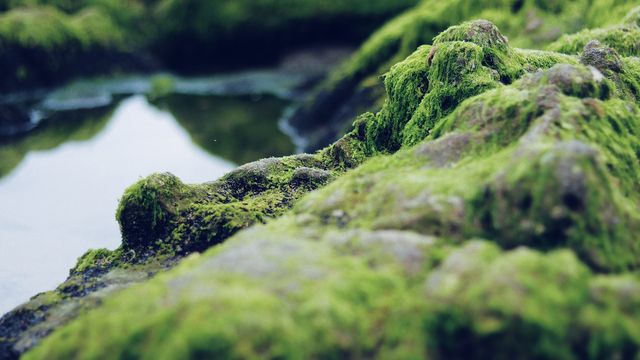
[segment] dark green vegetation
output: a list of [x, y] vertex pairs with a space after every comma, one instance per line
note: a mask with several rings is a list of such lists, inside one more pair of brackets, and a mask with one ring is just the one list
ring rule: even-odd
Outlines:
[[0, 6], [0, 65], [3, 70], [0, 85], [0, 92], [36, 86], [48, 86], [68, 79], [74, 76], [119, 71], [151, 69], [163, 64], [175, 69], [206, 70], [216, 66], [260, 65], [278, 58], [284, 51], [296, 46], [331, 41], [353, 42], [362, 40], [386, 18], [416, 3], [416, 0], [375, 0], [340, 2], [308, 0], [295, 1], [295, 5], [283, 0], [224, 0], [220, 1], [198, 0], [181, 1], [171, 0], [92, 0], [70, 1], [46, 0], [2, 0]]
[[[450, 27], [394, 65], [384, 76], [386, 96], [379, 111], [360, 114], [349, 133], [317, 154], [267, 159], [248, 164], [215, 182], [188, 186], [170, 174], [155, 174], [131, 186], [123, 195], [117, 213], [123, 236], [122, 247], [115, 251], [95, 250], [81, 258], [69, 281], [92, 295], [91, 283], [133, 269], [172, 265], [176, 258], [214, 246], [201, 254], [192, 254], [173, 269], [116, 294], [98, 296], [104, 303], [60, 328], [24, 357], [28, 359], [155, 358], [475, 358], [632, 359], [640, 356], [640, 244], [636, 235], [640, 227], [638, 179], [640, 168], [640, 61], [619, 36], [602, 36], [584, 42], [585, 31], [549, 46], [561, 52], [516, 49], [489, 20], [477, 20]], [[596, 35], [624, 27], [632, 34], [638, 31], [638, 11], [631, 11], [627, 2], [600, 1], [586, 3], [541, 1], [485, 2], [482, 13], [509, 31], [521, 27], [520, 11], [538, 9], [544, 14], [541, 26], [576, 26], [571, 19], [601, 26]], [[45, 313], [39, 325], [55, 329], [46, 309], [59, 309], [61, 290], [40, 296], [49, 302], [33, 311], [39, 299], [8, 315]], [[21, 352], [40, 337], [29, 331], [0, 333], [9, 351]], [[476, 10], [475, 2], [455, 2], [456, 9], [427, 1], [434, 16]], [[527, 46], [541, 44], [532, 34], [511, 41]], [[571, 51], [573, 41], [584, 43], [579, 50]], [[398, 34], [410, 33], [407, 28], [399, 27]]]

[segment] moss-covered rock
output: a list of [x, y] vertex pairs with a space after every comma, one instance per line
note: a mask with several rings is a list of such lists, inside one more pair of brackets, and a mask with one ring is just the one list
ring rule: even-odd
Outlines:
[[149, 259], [143, 264], [133, 265], [137, 260], [134, 253], [124, 253], [120, 250], [112, 251], [100, 249], [89, 251], [79, 259], [77, 264], [70, 272], [70, 276], [54, 290], [36, 295], [26, 303], [18, 307], [0, 318], [0, 356], [4, 359], [17, 359], [23, 353], [35, 346], [46, 336], [72, 319], [87, 311], [100, 305], [104, 299], [134, 284], [147, 280], [160, 271], [165, 271], [175, 265], [177, 258], [159, 257]]
[[[345, 214], [339, 222], [342, 226], [404, 229], [408, 228], [428, 234], [463, 239], [473, 235], [495, 240], [506, 248], [525, 245], [544, 250], [568, 245], [587, 263], [596, 269], [619, 270], [638, 267], [638, 246], [633, 236], [639, 220], [633, 210], [638, 172], [637, 107], [633, 91], [622, 83], [618, 86], [595, 68], [576, 65], [576, 59], [570, 59], [570, 64], [559, 64], [547, 70], [533, 73], [506, 87], [495, 78], [494, 89], [466, 100], [447, 116], [436, 117], [431, 124], [432, 132], [416, 132], [413, 122], [403, 122], [400, 116], [388, 116], [387, 110], [395, 107], [393, 93], [381, 112], [369, 118], [366, 139], [385, 139], [374, 144], [382, 144], [407, 132], [411, 131], [417, 140], [432, 139], [412, 150], [401, 151], [392, 157], [368, 161], [351, 175], [341, 177], [324, 192], [317, 192], [303, 200], [299, 207], [323, 220], [336, 211]], [[409, 118], [413, 118], [426, 106], [442, 111], [440, 100], [425, 97]], [[469, 61], [458, 61], [462, 52], [450, 52], [448, 58], [476, 70], [479, 66]], [[640, 74], [628, 66], [625, 70], [637, 80]], [[449, 91], [458, 84], [455, 76]], [[415, 54], [427, 54], [425, 48]]]
[[[333, 234], [313, 240], [293, 238], [272, 226], [255, 228], [207, 255], [184, 262], [178, 269], [111, 298], [102, 306], [54, 334], [25, 358], [81, 358], [165, 356], [182, 358], [221, 357], [229, 358], [268, 357], [296, 358], [373, 356], [398, 358], [463, 357], [484, 358], [490, 354], [495, 357], [596, 358], [621, 355], [634, 357], [640, 344], [633, 323], [639, 319], [632, 306], [638, 300], [638, 279], [593, 275], [570, 251], [562, 250], [546, 254], [524, 249], [503, 253], [492, 243], [473, 241], [460, 248], [447, 251], [429, 239], [410, 234], [382, 232], [349, 234], [346, 249], [344, 240], [332, 241]], [[392, 239], [394, 249], [413, 254], [423, 266], [418, 272], [425, 281], [410, 280], [398, 265], [412, 261], [401, 257], [380, 257], [380, 248], [372, 245], [381, 238]], [[612, 332], [612, 320], [626, 325]]]
[[[493, 22], [509, 39], [512, 46], [531, 48], [543, 48], [563, 35], [572, 33], [580, 29], [616, 24], [626, 16], [626, 24], [632, 24], [635, 15], [628, 12], [640, 3], [636, 1], [601, 0], [595, 1], [549, 1], [527, 0], [506, 1], [466, 0], [455, 1], [423, 0], [413, 8], [396, 17], [373, 34], [349, 60], [331, 74], [293, 115], [290, 120], [300, 133], [311, 138], [305, 150], [312, 151], [322, 147], [340, 137], [355, 118], [345, 107], [359, 107], [361, 111], [379, 111], [385, 95], [382, 91], [371, 91], [381, 85], [375, 78], [389, 70], [391, 66], [408, 56], [420, 45], [431, 44], [438, 33], [465, 20], [478, 19], [487, 19]], [[584, 35], [576, 35], [563, 38], [549, 48], [557, 52], [563, 42], [574, 47], [565, 53], [578, 54], [591, 38], [587, 31]], [[610, 36], [617, 41], [623, 41], [633, 47], [633, 32], [622, 34], [622, 30], [616, 35]], [[576, 36], [581, 36], [581, 41], [574, 41]], [[623, 25], [625, 30], [632, 25]]]
[[[451, 254], [425, 281], [425, 298], [429, 306], [425, 313], [425, 328], [429, 353], [438, 358], [469, 358], [480, 359], [488, 357], [504, 359], [517, 357], [565, 359], [632, 358], [638, 355], [637, 327], [624, 325], [623, 317], [636, 318], [635, 311], [627, 307], [629, 299], [638, 300], [638, 280], [630, 277], [621, 279], [611, 276], [594, 276], [568, 251], [557, 251], [544, 255], [524, 248], [501, 254], [494, 245], [478, 242], [469, 244]], [[611, 329], [611, 320], [620, 326], [619, 331]], [[623, 299], [613, 300], [622, 295]]]
[[116, 216], [122, 230], [124, 250], [144, 251], [148, 250], [183, 254], [203, 250], [222, 241], [239, 230], [282, 214], [300, 196], [327, 183], [334, 177], [335, 171], [323, 164], [320, 158], [308, 155], [300, 155], [291, 157], [266, 159], [244, 165], [212, 183], [199, 185], [185, 185], [172, 174], [156, 174], [142, 180], [127, 189], [120, 202]]
[[[451, 28], [393, 68], [387, 77], [388, 98], [380, 112], [362, 114], [342, 139], [314, 155], [267, 159], [244, 166], [213, 183], [186, 186], [170, 175], [153, 175], [128, 189], [117, 212], [123, 231], [123, 246], [113, 254], [98, 250], [83, 256], [76, 269], [109, 273], [164, 260], [215, 245], [202, 254], [189, 256], [178, 267], [114, 295], [101, 297], [104, 305], [84, 313], [48, 337], [24, 358], [34, 359], [126, 357], [325, 358], [581, 358], [634, 358], [639, 356], [640, 246], [635, 236], [640, 226], [638, 180], [640, 169], [640, 112], [636, 89], [640, 76], [636, 59], [623, 56], [601, 43], [590, 43], [578, 57], [548, 52], [515, 50], [489, 21], [474, 21]], [[58, 294], [78, 294], [90, 281], [75, 289], [69, 281]], [[554, 2], [539, 2], [550, 12], [559, 11]], [[147, 254], [146, 262], [137, 264], [133, 255]]]

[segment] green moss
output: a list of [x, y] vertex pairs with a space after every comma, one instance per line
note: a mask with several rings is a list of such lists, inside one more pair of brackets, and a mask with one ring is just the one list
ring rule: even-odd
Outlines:
[[570, 252], [562, 251], [544, 255], [525, 249], [516, 250], [501, 256], [495, 247], [485, 243], [470, 243], [445, 260], [442, 266], [428, 276], [426, 283], [427, 298], [433, 302], [433, 306], [428, 309], [425, 324], [429, 348], [435, 357], [452, 358], [468, 355], [472, 358], [480, 359], [489, 356], [497, 358], [509, 358], [524, 355], [539, 358], [573, 358], [580, 355], [573, 352], [587, 347], [587, 343], [580, 343], [580, 337], [573, 338], [574, 332], [569, 330], [579, 331], [580, 325], [575, 324], [575, 316], [586, 301], [589, 272]]
[[638, 299], [638, 280], [631, 277], [594, 276], [568, 251], [559, 251], [544, 255], [524, 249], [516, 250], [502, 255], [486, 243], [475, 243], [455, 252], [435, 271], [427, 278], [427, 296], [434, 303], [427, 311], [425, 324], [428, 342], [432, 354], [437, 357], [449, 357], [467, 356], [472, 348], [472, 358], [498, 357], [511, 358], [520, 354], [543, 358], [586, 358], [591, 359], [636, 356], [638, 349], [637, 327], [628, 323], [639, 316], [632, 306]]
[[116, 213], [116, 217], [120, 223], [124, 246], [132, 249], [150, 245], [148, 240], [160, 239], [168, 235], [166, 227], [178, 213], [178, 204], [182, 199], [186, 186], [182, 184], [178, 178], [170, 174], [156, 174], [140, 181], [127, 189], [121, 199]]
[[637, 354], [637, 349], [640, 339], [635, 320], [638, 316], [638, 301], [640, 297], [640, 289], [637, 278], [630, 275], [608, 277], [604, 276], [594, 277], [589, 284], [589, 296], [591, 301], [588, 305], [581, 308], [579, 314], [579, 320], [583, 328], [581, 335], [589, 339], [590, 345], [585, 351], [585, 355], [593, 359], [602, 358], [610, 358], [616, 356], [631, 357]]
[[88, 48], [93, 46], [98, 47], [117, 47], [122, 45], [125, 39], [122, 30], [112, 22], [108, 16], [98, 7], [87, 7], [77, 14], [70, 16], [50, 6], [16, 8], [0, 15], [0, 38], [4, 48], [15, 46], [31, 49], [42, 49], [48, 51], [59, 49], [69, 49], [75, 47]]
[[[216, 252], [222, 256], [212, 261], [206, 260], [207, 266], [216, 269], [214, 276], [199, 277], [197, 286], [188, 272], [205, 263], [203, 258], [184, 263], [177, 271], [188, 276], [178, 282], [166, 277], [159, 277], [156, 282], [145, 284], [146, 299], [159, 298], [166, 280], [178, 286], [170, 290], [174, 306], [168, 312], [162, 303], [139, 307], [134, 293], [110, 300], [105, 308], [122, 306], [130, 308], [129, 323], [137, 324], [134, 331], [142, 337], [131, 337], [126, 327], [120, 327], [123, 319], [115, 314], [106, 318], [97, 310], [91, 322], [77, 322], [69, 326], [71, 332], [95, 326], [102, 328], [103, 333], [121, 332], [121, 336], [104, 338], [100, 346], [89, 346], [78, 353], [76, 339], [68, 337], [57, 345], [53, 353], [44, 345], [39, 349], [53, 358], [72, 354], [85, 358], [101, 357], [107, 345], [111, 350], [110, 354], [117, 357], [142, 355], [154, 357], [160, 354], [171, 357], [194, 358], [205, 356], [220, 356], [228, 358], [269, 357], [295, 358], [312, 356], [331, 357], [356, 356], [375, 349], [378, 334], [377, 325], [391, 305], [390, 290], [403, 291], [398, 279], [385, 272], [373, 273], [367, 271], [367, 265], [358, 259], [341, 256], [322, 243], [301, 242], [292, 240], [271, 240], [266, 242], [240, 241], [227, 252], [221, 249]], [[90, 344], [94, 341], [89, 332], [83, 343]], [[156, 336], [147, 337], [151, 328]], [[205, 278], [207, 285], [198, 283]]]
[[[85, 315], [54, 334], [28, 355], [25, 359], [80, 357], [84, 358], [158, 356], [189, 358], [216, 356], [228, 358], [266, 357], [298, 358], [319, 357], [356, 357], [362, 354], [417, 358], [469, 356], [482, 359], [489, 354], [501, 358], [536, 355], [553, 358], [594, 358], [610, 356], [624, 347], [632, 355], [639, 344], [633, 324], [638, 315], [633, 309], [639, 284], [636, 279], [593, 275], [570, 251], [564, 250], [543, 254], [526, 248], [503, 253], [490, 242], [474, 241], [447, 253], [434, 265], [417, 270], [426, 275], [426, 281], [407, 281], [394, 260], [381, 261], [374, 245], [378, 236], [388, 239], [389, 248], [416, 254], [416, 245], [428, 239], [400, 233], [328, 233], [317, 242], [291, 238], [304, 229], [282, 231], [293, 219], [284, 217], [277, 225], [257, 228], [198, 258], [191, 258], [171, 272], [108, 299], [102, 307]], [[432, 244], [421, 249], [427, 256], [439, 246]], [[613, 325], [627, 323], [614, 330]]]
[[114, 48], [124, 48], [127, 36], [126, 31], [116, 24], [103, 10], [98, 7], [88, 7], [77, 13], [70, 20], [70, 24], [75, 28], [78, 35], [78, 39], [85, 49], [93, 47]]
[[[586, 27], [601, 26], [606, 23], [621, 21], [630, 7], [640, 5], [637, 1], [628, 2], [611, 0], [588, 1], [582, 0], [555, 2], [550, 6], [546, 2], [533, 0], [513, 1], [501, 1], [459, 0], [453, 1], [423, 0], [418, 5], [393, 19], [373, 34], [352, 57], [330, 75], [295, 113], [290, 121], [303, 129], [322, 128], [327, 121], [350, 123], [352, 118], [341, 118], [336, 109], [359, 95], [358, 89], [373, 78], [388, 71], [392, 65], [406, 58], [420, 45], [431, 44], [435, 35], [451, 26], [470, 19], [486, 19], [496, 24], [506, 36], [513, 46], [542, 48], [557, 39], [563, 34], [569, 34]], [[546, 68], [556, 63], [568, 61], [560, 55], [555, 54], [532, 60], [528, 65]], [[520, 51], [516, 51], [516, 56], [504, 56], [496, 65], [508, 65], [502, 70], [517, 71], [506, 73], [507, 79], [513, 80], [518, 71], [517, 67], [511, 68], [507, 63], [515, 61]], [[362, 111], [375, 111], [376, 101], [372, 101], [373, 107]], [[493, 48], [480, 44], [487, 52]], [[450, 36], [448, 40], [455, 40], [456, 36]], [[548, 63], [551, 58], [556, 58], [552, 63]], [[463, 30], [457, 36], [463, 37]]]
[[392, 68], [385, 78], [388, 99], [379, 113], [366, 124], [366, 135], [370, 151], [395, 152], [403, 144], [407, 146], [415, 144], [428, 136], [438, 121], [447, 115], [460, 104], [463, 100], [492, 88], [511, 83], [528, 71], [536, 71], [561, 63], [578, 64], [577, 58], [547, 52], [515, 50], [511, 48], [495, 26], [488, 21], [477, 20], [449, 28], [435, 38], [433, 46], [420, 48], [405, 60]]
[[371, 113], [365, 113], [358, 117], [353, 124], [354, 129], [333, 144], [324, 149], [318, 153], [321, 160], [327, 167], [340, 171], [344, 171], [356, 167], [364, 162], [364, 161], [373, 154], [367, 145], [366, 128], [375, 118], [375, 115]]
[[293, 201], [307, 192], [327, 183], [333, 176], [317, 158], [306, 155], [281, 158], [271, 158], [244, 165], [215, 182], [201, 185], [184, 185], [172, 174], [156, 174], [141, 180], [126, 190], [120, 202], [116, 215], [122, 231], [124, 249], [147, 250], [181, 254], [203, 250], [222, 241], [239, 230], [281, 214], [290, 207]]
[[402, 142], [402, 130], [419, 105], [429, 88], [429, 57], [433, 48], [425, 46], [420, 48], [405, 60], [393, 66], [390, 71], [385, 77], [385, 87], [388, 98], [380, 113], [366, 121], [366, 137], [370, 141], [367, 145], [371, 149], [398, 149]]
[[152, 101], [157, 99], [163, 97], [167, 96], [175, 90], [175, 83], [174, 78], [168, 75], [155, 75], [151, 80], [151, 87], [150, 91], [148, 95]]
[[474, 44], [463, 42], [449, 42], [434, 48], [435, 55], [433, 56], [430, 71], [429, 93], [424, 97], [421, 104], [402, 131], [403, 143], [409, 145], [414, 144], [425, 138], [438, 120], [446, 115], [459, 104], [462, 100], [497, 86], [497, 80], [490, 70], [482, 66], [483, 56], [482, 48]]
[[[500, 86], [464, 102], [449, 115], [436, 122], [427, 142], [412, 151], [406, 150], [388, 158], [375, 157], [351, 174], [342, 177], [324, 192], [313, 193], [299, 205], [299, 211], [314, 214], [320, 223], [352, 227], [411, 229], [429, 234], [457, 239], [479, 236], [495, 240], [506, 248], [524, 245], [546, 250], [562, 246], [572, 247], [584, 262], [597, 269], [620, 270], [637, 266], [638, 247], [632, 236], [639, 222], [633, 210], [639, 166], [637, 156], [637, 110], [633, 92], [621, 82], [616, 86], [596, 70], [577, 65], [561, 64], [528, 76], [510, 86]], [[632, 78], [638, 79], [640, 74], [631, 67], [624, 70]], [[370, 116], [369, 121], [381, 121], [384, 108], [376, 117]], [[332, 214], [337, 211], [344, 215], [334, 220]], [[460, 53], [451, 53], [455, 60]]]
[[88, 251], [79, 258], [78, 259], [76, 265], [70, 271], [71, 276], [78, 275], [88, 274], [91, 272], [105, 272], [116, 266], [124, 264], [128, 254], [124, 254], [123, 249], [118, 249], [114, 251], [102, 248], [103, 249], [93, 249]]

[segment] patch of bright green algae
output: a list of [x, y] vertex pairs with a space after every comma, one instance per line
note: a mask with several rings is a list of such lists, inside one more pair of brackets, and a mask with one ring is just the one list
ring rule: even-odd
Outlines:
[[[359, 117], [352, 132], [314, 156], [269, 159], [247, 165], [215, 183], [187, 186], [169, 175], [153, 175], [128, 189], [118, 210], [126, 250], [202, 250], [225, 239], [224, 229], [277, 216], [293, 205], [293, 210], [264, 225], [252, 226], [200, 255], [192, 254], [176, 268], [104, 300], [103, 306], [84, 314], [48, 337], [24, 358], [257, 358], [558, 358], [567, 359], [636, 358], [640, 352], [640, 279], [637, 272], [640, 263], [638, 193], [640, 110], [636, 96], [640, 72], [635, 59], [623, 57], [607, 44], [590, 41], [579, 56], [513, 50], [494, 25], [484, 20], [461, 24], [442, 33], [431, 47], [422, 47], [386, 75], [388, 98], [380, 112]], [[325, 182], [301, 188], [293, 185], [300, 167], [330, 172], [337, 180], [302, 197]], [[106, 253], [89, 254], [80, 263], [104, 261]], [[243, 222], [248, 215], [265, 218]]]

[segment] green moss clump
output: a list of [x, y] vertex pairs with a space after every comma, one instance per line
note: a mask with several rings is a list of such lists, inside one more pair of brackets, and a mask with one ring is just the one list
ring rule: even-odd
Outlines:
[[0, 87], [0, 91], [5, 92], [24, 88], [50, 86], [82, 74], [94, 74], [101, 71], [112, 70], [122, 65], [119, 59], [132, 56], [123, 54], [135, 47], [133, 37], [100, 6], [87, 6], [75, 13], [69, 15], [50, 5], [17, 6], [0, 14], [0, 65], [6, 70], [6, 75]]
[[116, 212], [116, 217], [120, 224], [123, 237], [123, 245], [128, 248], [135, 249], [149, 244], [150, 240], [162, 239], [168, 235], [166, 227], [178, 214], [177, 204], [182, 200], [183, 195], [190, 195], [179, 179], [171, 174], [164, 174], [156, 174], [140, 181], [127, 189], [122, 197]]
[[107, 15], [104, 10], [98, 7], [88, 7], [74, 15], [70, 20], [70, 24], [75, 28], [78, 35], [78, 39], [84, 49], [97, 48], [109, 48], [116, 49], [128, 47], [128, 45], [125, 45], [127, 36], [126, 31]]
[[366, 135], [369, 152], [395, 152], [403, 145], [407, 146], [414, 145], [429, 135], [438, 121], [450, 113], [464, 100], [487, 90], [511, 83], [527, 72], [531, 72], [550, 67], [558, 63], [578, 64], [577, 58], [547, 52], [535, 51], [517, 51], [511, 48], [506, 39], [493, 24], [485, 20], [477, 20], [452, 27], [435, 37], [433, 46], [420, 48], [404, 61], [394, 66], [386, 76], [385, 81], [388, 97], [380, 112], [366, 123]]
[[[502, 253], [494, 244], [477, 240], [433, 256], [434, 262], [418, 270], [427, 280], [414, 281], [395, 265], [408, 260], [381, 260], [374, 244], [384, 243], [399, 252], [417, 251], [418, 261], [424, 261], [440, 247], [434, 244], [417, 249], [415, 244], [428, 243], [430, 239], [408, 234], [387, 232], [339, 234], [327, 233], [316, 241], [291, 237], [309, 230], [281, 228], [292, 224], [290, 216], [271, 226], [255, 228], [201, 257], [188, 260], [173, 271], [108, 299], [104, 306], [85, 315], [54, 334], [26, 355], [26, 359], [79, 357], [87, 358], [166, 355], [171, 357], [192, 358], [219, 356], [227, 358], [268, 357], [287, 358], [381, 356], [418, 358], [470, 356], [483, 359], [488, 355], [504, 358], [536, 355], [553, 358], [591, 358], [608, 357], [617, 353], [636, 354], [640, 345], [633, 324], [639, 317], [633, 308], [640, 290], [638, 279], [594, 275], [567, 249], [544, 254], [526, 248]], [[613, 324], [627, 324], [615, 329]]]
[[431, 62], [429, 90], [427, 95], [423, 99], [421, 104], [402, 131], [403, 143], [409, 145], [414, 144], [425, 138], [438, 120], [443, 117], [458, 105], [462, 100], [485, 91], [497, 85], [497, 78], [489, 69], [482, 66], [483, 56], [482, 48], [472, 43], [460, 42], [451, 42], [434, 46], [434, 54]]
[[[426, 142], [414, 150], [401, 150], [390, 158], [377, 157], [330, 185], [327, 191], [312, 194], [299, 205], [300, 211], [313, 213], [319, 223], [329, 223], [350, 227], [408, 229], [459, 240], [475, 236], [491, 239], [508, 248], [524, 245], [546, 250], [564, 246], [571, 247], [588, 265], [600, 270], [621, 270], [637, 267], [638, 248], [632, 235], [640, 220], [632, 210], [638, 189], [635, 180], [639, 175], [637, 108], [632, 90], [622, 82], [614, 82], [618, 73], [606, 77], [596, 69], [572, 64], [559, 64], [547, 70], [528, 75], [508, 86], [502, 85], [463, 102], [448, 115], [436, 122]], [[626, 67], [621, 71], [634, 80], [640, 77], [634, 67]], [[369, 121], [381, 121], [384, 110], [375, 116], [369, 116]], [[345, 216], [329, 221], [336, 210]]]
[[49, 48], [66, 43], [71, 38], [74, 36], [74, 29], [69, 25], [65, 15], [54, 8], [48, 7], [43, 8], [25, 9], [14, 10], [3, 15], [0, 19], [0, 32], [3, 36], [6, 42], [14, 41], [29, 47], [40, 47]]
[[369, 140], [368, 147], [373, 150], [382, 149], [396, 150], [401, 146], [403, 129], [417, 108], [428, 91], [430, 85], [429, 80], [429, 57], [433, 50], [427, 45], [417, 50], [405, 60], [393, 66], [385, 78], [385, 87], [388, 99], [384, 106], [378, 114], [367, 119], [365, 125], [365, 138]]
[[69, 49], [76, 47], [87, 49], [91, 47], [112, 47], [116, 48], [124, 45], [124, 33], [99, 7], [87, 7], [80, 12], [72, 16], [66, 14], [53, 7], [47, 6], [16, 8], [0, 15], [0, 39], [5, 50], [15, 47], [20, 47], [30, 49], [39, 49], [50, 51]]
[[155, 174], [140, 181], [127, 189], [121, 199], [116, 215], [123, 237], [123, 249], [128, 250], [160, 252], [173, 254], [178, 253], [182, 254], [203, 250], [222, 241], [239, 230], [279, 215], [290, 207], [293, 201], [307, 192], [325, 184], [335, 176], [318, 157], [300, 155], [282, 158], [271, 158], [247, 164], [228, 174], [216, 182], [200, 185], [184, 185], [172, 174]]

